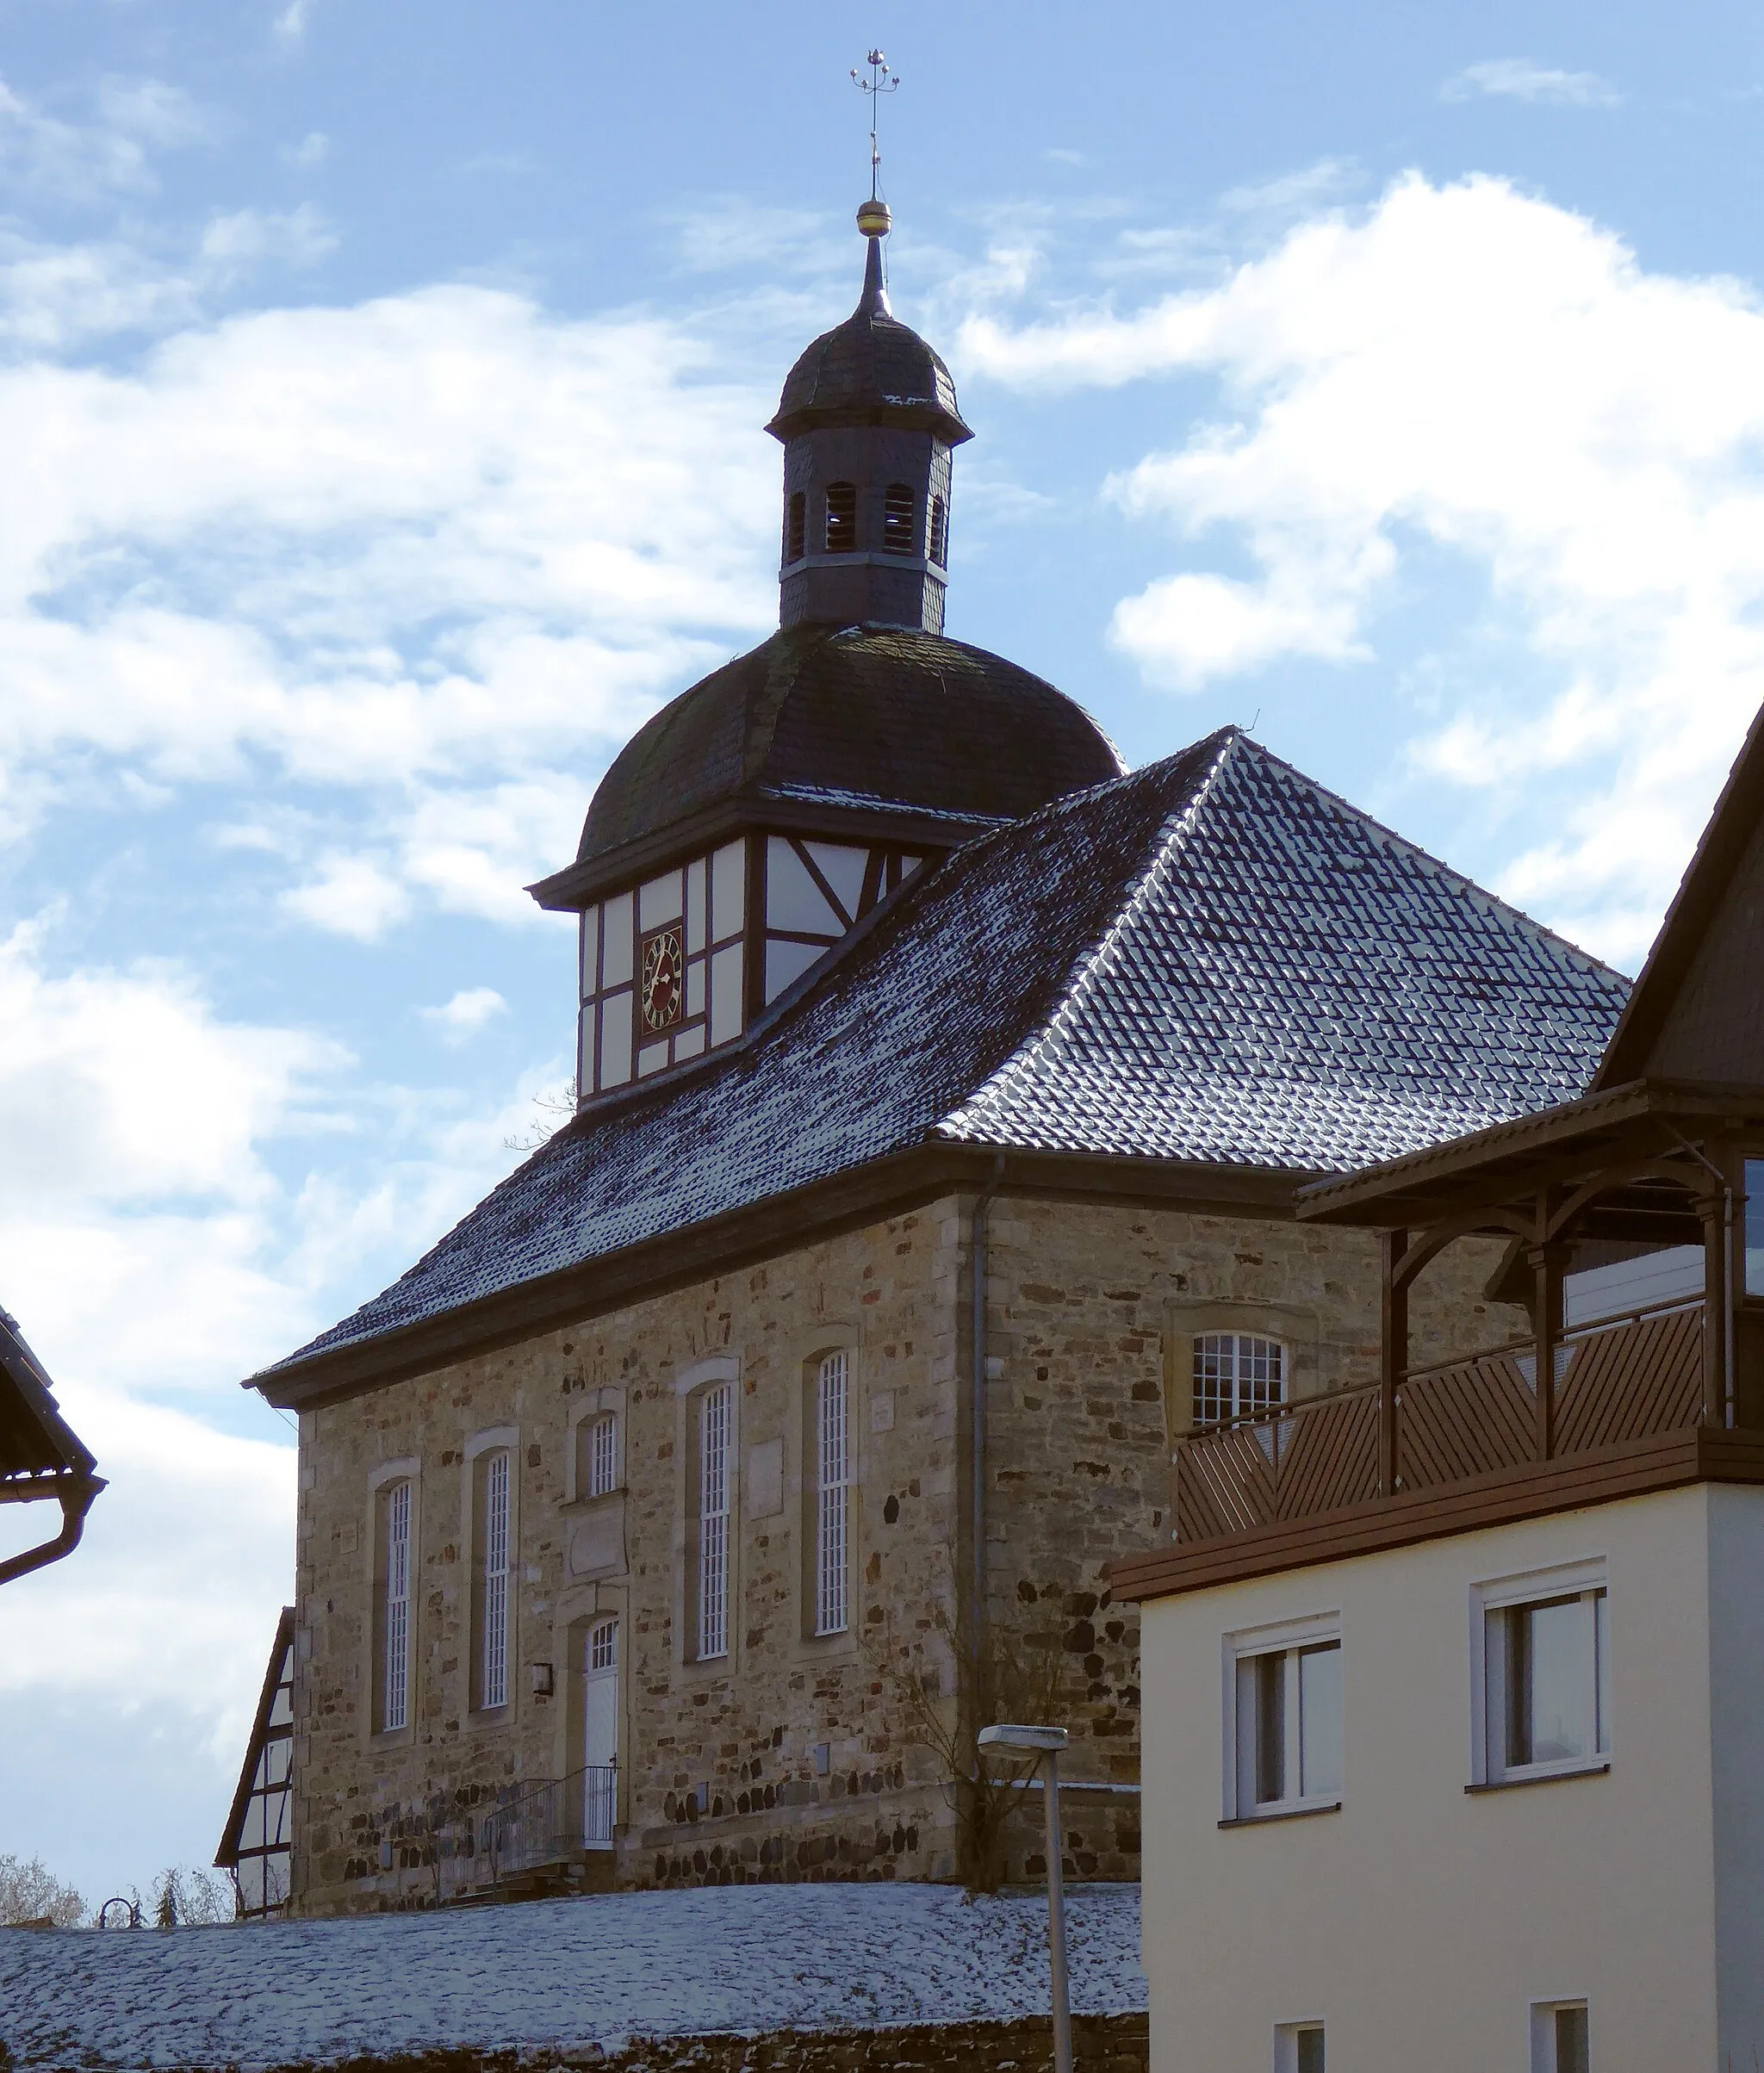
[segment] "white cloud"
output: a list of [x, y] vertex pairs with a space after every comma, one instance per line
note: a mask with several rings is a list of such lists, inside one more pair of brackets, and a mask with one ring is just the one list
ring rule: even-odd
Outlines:
[[285, 163], [302, 168], [311, 167], [323, 163], [329, 155], [331, 140], [326, 133], [314, 130], [307, 133], [297, 144], [283, 147], [281, 155]]
[[51, 115], [0, 81], [0, 180], [16, 194], [43, 195], [60, 202], [88, 204], [104, 197], [150, 191], [155, 183], [151, 154], [189, 146], [213, 135], [213, 122], [181, 89], [162, 81], [109, 78], [100, 82], [94, 96], [94, 120], [81, 122]]
[[276, 15], [271, 26], [271, 34], [276, 42], [285, 50], [294, 50], [302, 44], [314, 9], [314, 0], [289, 0], [289, 3]]
[[448, 1041], [463, 1042], [497, 1015], [506, 1012], [507, 1003], [500, 993], [488, 985], [459, 990], [444, 1005], [422, 1009], [423, 1018], [438, 1027]]
[[44, 971], [43, 948], [53, 937], [53, 920], [18, 926], [0, 945], [0, 1132], [10, 1201], [30, 1198], [36, 1215], [58, 1201], [118, 1207], [188, 1200], [248, 1205], [264, 1186], [254, 1145], [299, 1109], [309, 1083], [342, 1061], [334, 1046], [301, 1033], [216, 1023], [189, 975], [172, 965], [144, 962], [130, 970], [87, 969], [53, 978]]
[[1171, 572], [1118, 605], [1113, 636], [1152, 680], [1183, 689], [1291, 655], [1353, 662], [1375, 653], [1380, 618], [1422, 547], [1476, 574], [1488, 602], [1454, 676], [1481, 679], [1415, 754], [1419, 767], [1469, 784], [1519, 788], [1561, 779], [1567, 786], [1550, 834], [1512, 862], [1503, 888], [1623, 957], [1639, 953], [1764, 685], [1764, 308], [1738, 283], [1650, 275], [1610, 233], [1489, 178], [1438, 188], [1411, 177], [1361, 216], [1311, 220], [1220, 286], [1175, 295], [1129, 316], [1104, 312], [1014, 331], [987, 317], [964, 328], [968, 361], [1018, 385], [1114, 384], [1205, 371], [1221, 382], [1222, 407], [1213, 419], [1121, 473], [1109, 488], [1128, 516], [1225, 549], [1242, 568]]
[[198, 249], [200, 258], [224, 278], [271, 259], [303, 266], [312, 264], [333, 249], [338, 240], [315, 210], [304, 204], [289, 212], [265, 212], [248, 208], [214, 217], [202, 231]]
[[[288, 904], [309, 921], [369, 936], [408, 911], [387, 886], [455, 910], [526, 918], [520, 885], [570, 853], [593, 766], [670, 687], [763, 630], [773, 612], [768, 555], [776, 453], [758, 430], [769, 399], [717, 382], [710, 345], [685, 326], [645, 317], [558, 323], [516, 295], [448, 287], [349, 307], [277, 310], [180, 330], [121, 372], [31, 361], [0, 370], [0, 438], [9, 456], [0, 539], [0, 762], [37, 808], [80, 754], [161, 785], [222, 781], [261, 756], [273, 775], [383, 799], [380, 824], [404, 834], [368, 872], [309, 857]], [[204, 262], [211, 270], [319, 246], [317, 219], [234, 215], [210, 227]], [[78, 298], [150, 301], [148, 282], [102, 282], [93, 267], [78, 284], [52, 283], [19, 326], [53, 332]]]
[[377, 940], [410, 910], [410, 899], [406, 889], [371, 857], [332, 853], [321, 859], [319, 877], [281, 894], [280, 903], [285, 911], [318, 928], [365, 942]]
[[1622, 97], [1608, 81], [1595, 74], [1542, 66], [1525, 59], [1506, 59], [1473, 63], [1446, 82], [1441, 91], [1443, 99], [1457, 102], [1487, 96], [1588, 107], [1620, 105]]

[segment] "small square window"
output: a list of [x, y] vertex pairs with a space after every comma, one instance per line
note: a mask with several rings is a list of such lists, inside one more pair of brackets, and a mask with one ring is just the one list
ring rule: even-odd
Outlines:
[[1531, 2073], [1591, 2073], [1588, 2008], [1584, 2000], [1534, 2004], [1531, 2013]]
[[1236, 1645], [1233, 1666], [1233, 1746], [1227, 1767], [1233, 1785], [1227, 1817], [1245, 1819], [1339, 1803], [1343, 1769], [1341, 1648], [1339, 1635], [1320, 1634], [1288, 1646], [1258, 1647], [1251, 1636]]
[[1280, 2025], [1276, 2034], [1275, 2073], [1326, 2073], [1324, 2026], [1317, 2021]]
[[1611, 1747], [1609, 1600], [1602, 1581], [1563, 1574], [1553, 1591], [1541, 1577], [1528, 1589], [1523, 1585], [1483, 1588], [1481, 1622], [1481, 1716], [1482, 1760], [1476, 1783], [1499, 1784], [1600, 1766]]

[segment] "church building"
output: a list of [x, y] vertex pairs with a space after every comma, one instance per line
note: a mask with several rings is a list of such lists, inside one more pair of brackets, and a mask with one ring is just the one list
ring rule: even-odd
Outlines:
[[[1041, 1870], [1039, 1802], [1022, 1779], [989, 1772], [972, 1738], [997, 1714], [1040, 1707], [1071, 1729], [1066, 1868], [1077, 1878], [1140, 1873], [1140, 1617], [1109, 1586], [1113, 1559], [1171, 1539], [1181, 1504], [1233, 1502], [1234, 1482], [1185, 1493], [1171, 1455], [1189, 1434], [1377, 1383], [1381, 1237], [1359, 1222], [1299, 1214], [1305, 1185], [1526, 1118], [1584, 1094], [1624, 1006], [1625, 982], [1229, 728], [1131, 773], [1080, 705], [1025, 667], [947, 636], [956, 449], [971, 437], [944, 362], [891, 312], [883, 276], [886, 209], [866, 203], [861, 300], [792, 368], [768, 429], [783, 444], [779, 631], [681, 694], [637, 732], [594, 792], [576, 860], [532, 889], [542, 905], [580, 916], [579, 1113], [398, 1282], [250, 1385], [300, 1417], [300, 1483], [290, 1695], [294, 1912], [413, 1907], [528, 1884], [625, 1888], [826, 1877], [996, 1880]], [[1407, 1324], [1419, 1359], [1525, 1323], [1500, 1237], [1481, 1237], [1416, 1288]], [[1376, 1475], [1357, 1425], [1319, 1473]]]

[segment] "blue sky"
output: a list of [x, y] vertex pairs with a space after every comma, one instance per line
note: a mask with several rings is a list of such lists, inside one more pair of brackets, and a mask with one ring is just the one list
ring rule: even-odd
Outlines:
[[40, 1853], [95, 1898], [211, 1851], [292, 1557], [292, 1434], [236, 1382], [382, 1287], [505, 1171], [570, 1070], [571, 935], [519, 889], [568, 858], [599, 772], [646, 712], [773, 624], [779, 450], [760, 431], [790, 359], [856, 298], [866, 114], [846, 74], [879, 35], [904, 84], [882, 112], [895, 306], [947, 352], [978, 439], [958, 457], [949, 630], [1040, 670], [1090, 706], [1136, 763], [1229, 720], [1617, 964], [1636, 966], [1764, 684], [1763, 22], [1739, 7], [922, 6], [620, 9], [271, 0], [0, 0], [0, 1285], [114, 1480], [77, 1559], [0, 1597], [0, 1851]]

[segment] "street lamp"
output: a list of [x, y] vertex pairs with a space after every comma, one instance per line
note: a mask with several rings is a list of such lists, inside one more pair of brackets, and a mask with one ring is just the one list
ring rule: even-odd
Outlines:
[[1050, 1961], [1055, 2073], [1072, 2073], [1072, 2064], [1061, 1860], [1061, 1834], [1059, 1809], [1058, 1753], [1068, 1746], [1067, 1730], [1055, 1726], [996, 1723], [982, 1729], [977, 1739], [980, 1748], [997, 1747], [1034, 1753], [1046, 1759], [1045, 1788]]

